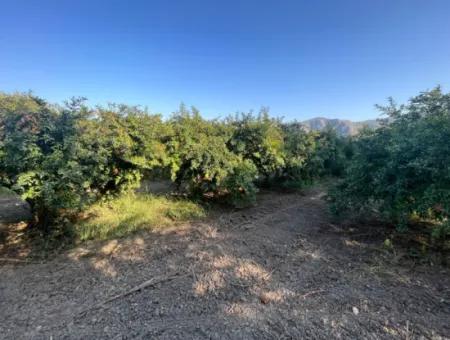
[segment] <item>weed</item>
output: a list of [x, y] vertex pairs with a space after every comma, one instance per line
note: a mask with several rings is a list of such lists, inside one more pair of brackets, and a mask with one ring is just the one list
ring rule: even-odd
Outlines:
[[87, 218], [76, 226], [76, 234], [81, 241], [92, 239], [103, 239], [121, 237], [138, 230], [167, 226], [174, 222], [186, 221], [195, 218], [203, 217], [205, 213], [204, 209], [199, 205], [188, 200], [180, 199], [172, 199], [140, 194], [126, 194], [109, 201], [95, 204], [86, 211]]

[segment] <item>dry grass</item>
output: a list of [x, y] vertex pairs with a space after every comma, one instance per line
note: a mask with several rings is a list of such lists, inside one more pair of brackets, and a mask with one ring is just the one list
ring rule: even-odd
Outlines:
[[104, 239], [121, 237], [136, 231], [146, 229], [150, 230], [154, 228], [167, 226], [176, 222], [186, 221], [197, 218], [203, 217], [205, 213], [202, 207], [191, 201], [181, 199], [177, 200], [141, 194], [127, 194], [106, 203], [100, 203], [93, 206], [87, 211], [88, 218], [77, 226], [76, 231], [81, 241], [92, 239]]

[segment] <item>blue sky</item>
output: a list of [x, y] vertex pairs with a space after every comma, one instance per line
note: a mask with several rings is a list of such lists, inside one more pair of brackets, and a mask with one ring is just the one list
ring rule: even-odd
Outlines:
[[168, 0], [164, 1], [100, 0], [53, 1], [3, 0], [0, 7], [0, 91], [32, 91], [48, 100], [59, 102], [72, 96], [87, 96], [91, 104], [114, 102], [145, 105], [153, 112], [168, 114], [176, 109], [181, 101], [198, 107], [209, 118], [269, 106], [273, 115], [300, 120], [318, 116], [359, 120], [378, 117], [373, 104], [383, 104], [389, 95], [401, 102], [421, 91], [441, 84], [447, 92], [450, 88], [450, 0], [359, 0], [271, 1], [230, 0], [224, 1]]

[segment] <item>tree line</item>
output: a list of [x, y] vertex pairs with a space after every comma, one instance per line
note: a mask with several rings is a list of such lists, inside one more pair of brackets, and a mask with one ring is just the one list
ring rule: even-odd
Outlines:
[[166, 178], [172, 180], [179, 191], [196, 198], [209, 197], [240, 207], [253, 203], [260, 185], [299, 186], [320, 176], [339, 171], [341, 152], [339, 148], [342, 143], [332, 129], [322, 133], [304, 131], [300, 124], [284, 124], [279, 120], [270, 117], [266, 109], [262, 109], [258, 114], [247, 113], [214, 120], [205, 120], [196, 108], [188, 108], [183, 105], [168, 119], [148, 112], [140, 107], [114, 104], [103, 107], [88, 107], [83, 97], [71, 99], [62, 106], [52, 104], [30, 93], [4, 94], [0, 95], [0, 183], [21, 195], [32, 207], [35, 225], [47, 229], [60, 222], [61, 218], [70, 219], [91, 203], [137, 188], [143, 178]]
[[114, 104], [100, 107], [89, 107], [83, 98], [74, 98], [62, 105], [54, 105], [30, 93], [0, 94], [0, 185], [12, 189], [30, 203], [34, 217], [33, 223], [44, 230], [48, 230], [64, 221], [73, 219], [90, 204], [136, 188], [144, 178], [163, 178], [172, 180], [178, 191], [198, 199], [214, 199], [239, 207], [254, 203], [259, 188], [266, 186], [285, 188], [299, 188], [323, 176], [333, 176], [334, 182], [329, 194], [332, 210], [338, 214], [368, 210], [376, 212], [401, 228], [406, 228], [412, 217], [435, 223], [434, 233], [436, 237], [447, 238], [450, 232], [448, 218], [450, 210], [450, 95], [437, 88], [410, 99], [409, 104], [398, 106], [392, 101], [385, 107], [379, 107], [385, 117], [380, 128], [371, 130], [366, 129], [354, 137], [339, 137], [333, 129], [327, 129], [321, 132], [307, 131], [297, 122], [287, 123], [269, 116], [268, 110], [263, 108], [258, 114], [242, 113], [215, 120], [204, 119], [196, 108], [188, 108], [183, 105], [167, 119], [140, 107]]

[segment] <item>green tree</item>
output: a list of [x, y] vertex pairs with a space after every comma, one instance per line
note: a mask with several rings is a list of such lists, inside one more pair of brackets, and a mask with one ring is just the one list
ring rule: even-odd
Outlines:
[[241, 156], [245, 159], [250, 160], [256, 167], [261, 177], [267, 180], [274, 176], [277, 176], [285, 164], [283, 150], [283, 132], [279, 121], [269, 117], [268, 110], [263, 108], [256, 117], [251, 113], [238, 116], [229, 119], [227, 122], [233, 126], [233, 133], [228, 143], [229, 149], [236, 154]]
[[160, 116], [153, 116], [135, 107], [117, 105], [91, 110], [86, 107], [82, 98], [69, 101], [64, 107], [50, 105], [43, 100], [30, 94], [18, 94], [12, 95], [0, 94], [0, 177], [2, 184], [14, 190], [30, 203], [35, 216], [35, 224], [48, 231], [50, 226], [56, 224], [59, 217], [72, 215], [81, 210], [87, 205], [105, 196], [136, 187], [145, 171], [158, 167], [169, 166], [164, 144], [168, 133]]
[[439, 87], [412, 98], [407, 105], [398, 106], [391, 100], [387, 107], [379, 107], [387, 117], [382, 127], [373, 131], [366, 130], [355, 142], [354, 155], [346, 172], [345, 179], [332, 191], [333, 207], [336, 211], [365, 209], [369, 206], [377, 208], [382, 214], [404, 228], [412, 214], [424, 219], [436, 220], [440, 229], [444, 228], [448, 231], [448, 220], [450, 209], [450, 94], [444, 94]]
[[203, 119], [195, 108], [188, 110], [182, 105], [179, 110], [173, 116], [170, 122], [174, 133], [169, 143], [170, 156], [173, 161], [172, 166], [172, 177], [180, 189], [183, 185], [191, 195], [202, 196], [206, 193], [216, 195], [224, 195], [230, 198], [230, 202], [234, 205], [241, 205], [245, 202], [249, 203], [254, 201], [256, 190], [253, 182], [256, 178], [256, 173], [252, 165], [244, 161], [241, 156], [230, 151], [227, 147], [231, 134], [230, 127], [217, 120], [209, 121]]
[[43, 100], [30, 94], [16, 94], [12, 95], [0, 94], [0, 130], [1, 150], [0, 169], [2, 184], [14, 190], [30, 203], [36, 218], [36, 223], [46, 229], [62, 210], [81, 208], [90, 195], [88, 189], [89, 183], [86, 179], [86, 169], [76, 160], [80, 151], [78, 123], [88, 115], [88, 110], [82, 105], [83, 99], [73, 99], [63, 108], [52, 107]]
[[320, 175], [319, 171], [322, 166], [322, 160], [317, 155], [318, 142], [319, 133], [315, 132], [307, 132], [301, 124], [296, 122], [283, 125], [284, 141], [284, 151], [285, 165], [280, 179], [283, 186], [292, 187], [301, 187], [304, 183], [309, 182]]

